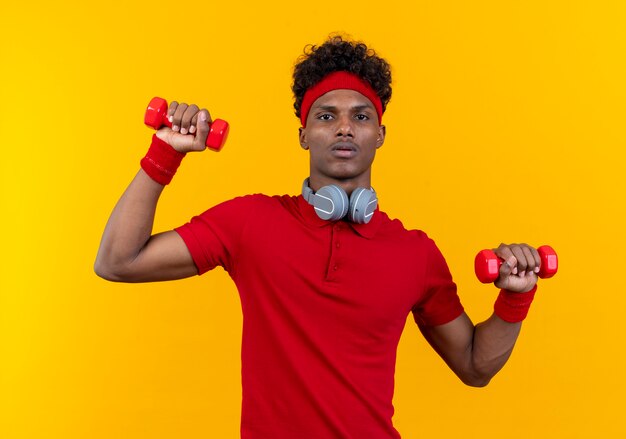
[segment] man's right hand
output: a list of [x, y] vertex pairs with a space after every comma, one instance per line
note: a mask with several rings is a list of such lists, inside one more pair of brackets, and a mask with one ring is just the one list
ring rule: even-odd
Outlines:
[[156, 132], [156, 136], [170, 145], [178, 152], [185, 153], [192, 151], [202, 151], [206, 149], [206, 140], [208, 136], [210, 125], [212, 121], [210, 114], [207, 109], [199, 109], [197, 105], [193, 104], [179, 103], [174, 101], [170, 103], [167, 114], [172, 124], [172, 128], [163, 127]]

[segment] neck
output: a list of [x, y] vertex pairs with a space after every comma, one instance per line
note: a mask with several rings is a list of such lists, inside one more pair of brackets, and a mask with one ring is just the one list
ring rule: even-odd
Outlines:
[[311, 176], [309, 182], [309, 186], [313, 192], [317, 192], [322, 187], [330, 185], [335, 185], [340, 187], [345, 191], [348, 196], [350, 196], [354, 190], [360, 187], [369, 189], [371, 186], [371, 179], [369, 173], [352, 179], [339, 179], [322, 176]]

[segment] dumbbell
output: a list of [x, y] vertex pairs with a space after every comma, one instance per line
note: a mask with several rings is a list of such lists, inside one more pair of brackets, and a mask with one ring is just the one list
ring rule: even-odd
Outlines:
[[[168, 104], [166, 100], [155, 96], [150, 102], [145, 112], [144, 123], [149, 127], [157, 130], [163, 126], [172, 127], [172, 123], [168, 119], [167, 114]], [[216, 151], [220, 151], [226, 141], [229, 131], [229, 123], [220, 119], [215, 119], [210, 125], [209, 133], [206, 142], [206, 146], [211, 149]]]
[[[485, 283], [490, 283], [496, 280], [499, 275], [500, 268], [503, 262], [492, 250], [482, 250], [477, 255], [475, 259], [475, 273], [480, 282]], [[537, 248], [541, 261], [540, 271], [537, 275], [541, 278], [549, 278], [555, 275], [558, 269], [558, 258], [556, 253], [552, 247], [545, 245]]]

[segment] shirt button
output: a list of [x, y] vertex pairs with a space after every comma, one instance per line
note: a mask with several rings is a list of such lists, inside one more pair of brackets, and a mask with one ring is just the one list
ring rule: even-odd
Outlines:
[[336, 264], [333, 266], [333, 270], [336, 271], [338, 270], [338, 265]]
[[340, 248], [340, 244], [338, 241], [336, 244], [336, 248]]

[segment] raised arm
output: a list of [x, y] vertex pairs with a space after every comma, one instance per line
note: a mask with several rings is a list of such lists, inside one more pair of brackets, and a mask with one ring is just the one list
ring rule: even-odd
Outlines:
[[541, 260], [536, 250], [526, 245], [502, 245], [494, 252], [505, 261], [500, 270], [500, 275], [494, 285], [504, 290], [497, 301], [494, 314], [484, 322], [474, 325], [465, 313], [449, 323], [432, 327], [420, 326], [420, 329], [427, 340], [453, 371], [465, 384], [478, 387], [486, 386], [493, 376], [502, 368], [509, 358], [521, 329], [521, 323], [533, 297]]
[[[105, 228], [94, 266], [96, 274], [108, 280], [123, 282], [144, 282], [170, 280], [188, 277], [197, 274], [197, 269], [183, 240], [174, 230], [152, 235], [152, 231], [157, 203], [167, 181], [160, 178], [171, 173], [168, 169], [159, 175], [164, 168], [162, 163], [157, 163], [162, 159], [169, 164], [172, 161], [181, 160], [186, 152], [204, 150], [209, 129], [210, 115], [205, 109], [200, 111], [197, 106], [172, 102], [167, 110], [173, 125], [172, 129], [165, 127], [157, 131], [151, 150], [156, 147], [147, 165], [142, 163], [142, 167], [116, 205]], [[156, 174], [149, 170], [155, 169]], [[148, 169], [150, 175], [143, 169]]]

